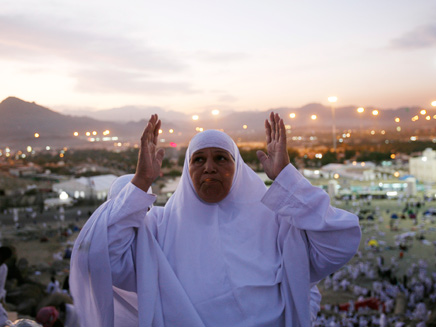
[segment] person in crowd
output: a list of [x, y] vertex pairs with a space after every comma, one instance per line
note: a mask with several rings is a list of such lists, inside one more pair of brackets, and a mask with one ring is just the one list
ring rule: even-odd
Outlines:
[[6, 294], [5, 285], [8, 274], [8, 265], [7, 267], [6, 262], [12, 255], [12, 251], [9, 247], [5, 246], [1, 246], [3, 247], [0, 247], [0, 303], [4, 303], [6, 296]]
[[289, 163], [284, 122], [277, 114], [272, 113], [265, 123], [267, 153], [258, 150], [258, 157], [268, 177], [274, 181], [269, 189], [251, 168], [244, 163], [233, 140], [223, 132], [210, 130], [199, 133], [192, 139], [187, 150], [181, 180], [175, 192], [164, 207], [154, 206], [148, 210], [157, 197], [147, 192], [160, 173], [164, 150], [157, 148], [158, 134], [161, 124], [157, 115], [152, 115], [142, 136], [136, 173], [117, 195], [100, 206], [85, 225], [74, 245], [71, 264], [70, 288], [84, 326], [311, 326], [311, 289], [315, 284], [347, 263], [357, 251], [361, 235], [357, 216], [331, 206], [329, 196], [321, 189], [313, 186]]
[[58, 292], [60, 292], [60, 284], [59, 282], [54, 275], [52, 275], [49, 284], [47, 285], [46, 292], [48, 294], [52, 294]]

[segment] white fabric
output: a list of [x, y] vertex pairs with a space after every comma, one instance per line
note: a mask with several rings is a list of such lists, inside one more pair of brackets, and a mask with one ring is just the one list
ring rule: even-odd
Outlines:
[[81, 327], [79, 317], [74, 306], [74, 305], [67, 303], [65, 304], [66, 308], [65, 322], [64, 325], [66, 327]]
[[0, 264], [0, 301], [4, 300], [6, 296], [6, 294], [5, 285], [8, 273], [8, 268], [6, 264], [4, 262], [1, 266]]
[[[71, 289], [83, 326], [221, 326], [310, 326], [310, 285], [338, 269], [354, 255], [361, 239], [357, 216], [330, 206], [328, 195], [322, 190], [311, 185], [292, 165], [288, 165], [279, 175], [268, 191], [263, 183], [243, 161], [235, 144], [226, 134], [216, 131], [207, 131], [199, 134], [192, 140], [187, 151], [183, 173], [177, 190], [164, 207], [154, 207], [147, 213], [148, 206], [155, 200], [155, 196], [147, 194], [129, 182], [116, 197], [109, 200], [98, 209], [83, 228], [74, 246], [71, 267]], [[203, 147], [220, 147], [230, 152], [235, 159], [236, 171], [229, 196], [217, 204], [206, 203], [199, 199], [193, 187], [188, 170], [190, 154]]]

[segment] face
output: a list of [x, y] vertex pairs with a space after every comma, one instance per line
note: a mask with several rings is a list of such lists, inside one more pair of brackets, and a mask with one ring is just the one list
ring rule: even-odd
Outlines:
[[215, 203], [224, 199], [228, 194], [231, 188], [235, 169], [235, 163], [230, 153], [225, 150], [218, 148], [205, 148], [197, 151], [192, 155], [189, 164], [189, 172], [195, 189], [199, 197], [204, 201], [210, 203]]

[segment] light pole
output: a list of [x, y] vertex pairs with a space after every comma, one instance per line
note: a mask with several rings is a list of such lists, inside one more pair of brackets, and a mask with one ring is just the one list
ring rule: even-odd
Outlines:
[[[362, 107], [360, 107], [355, 110], [360, 114], [364, 113], [365, 109]], [[360, 131], [361, 136], [360, 134], [361, 138], [363, 134], [362, 129], [362, 119], [359, 119]]]
[[335, 108], [334, 104], [337, 102], [338, 98], [335, 96], [330, 96], [329, 98], [328, 96], [328, 101], [331, 103], [332, 119], [333, 120], [332, 125], [333, 146], [334, 153], [336, 153], [336, 135], [335, 116]]

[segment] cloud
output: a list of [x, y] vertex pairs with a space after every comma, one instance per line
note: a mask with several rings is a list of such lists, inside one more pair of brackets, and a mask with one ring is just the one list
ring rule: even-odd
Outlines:
[[409, 49], [425, 48], [430, 47], [436, 46], [436, 24], [431, 25], [423, 25], [418, 27], [411, 31], [407, 32], [398, 38], [391, 41], [392, 46], [396, 48]]
[[138, 94], [159, 95], [179, 93], [184, 94], [189, 94], [198, 93], [198, 91], [194, 90], [189, 83], [177, 82], [164, 82], [150, 78], [148, 76], [135, 72], [128, 72], [120, 70], [92, 69], [94, 70], [85, 70], [77, 71], [74, 75], [77, 81], [76, 90], [85, 93], [105, 93], [112, 92], [134, 94]]
[[180, 72], [188, 67], [176, 55], [164, 50], [153, 48], [146, 45], [141, 41], [126, 37], [102, 35], [89, 31], [83, 31], [68, 29], [68, 25], [55, 20], [30, 18], [25, 16], [0, 16], [0, 58], [12, 60], [23, 59], [35, 61], [35, 59], [44, 59], [49, 60], [54, 57], [81, 65], [86, 64], [90, 66], [104, 64], [126, 69], [137, 69], [149, 72]]
[[238, 101], [238, 98], [231, 95], [223, 95], [218, 98], [219, 103], [220, 102], [231, 103]]
[[199, 60], [210, 63], [221, 63], [238, 62], [242, 60], [245, 60], [249, 58], [249, 55], [244, 53], [238, 52], [219, 52], [203, 51], [199, 51], [195, 53], [194, 57]]

